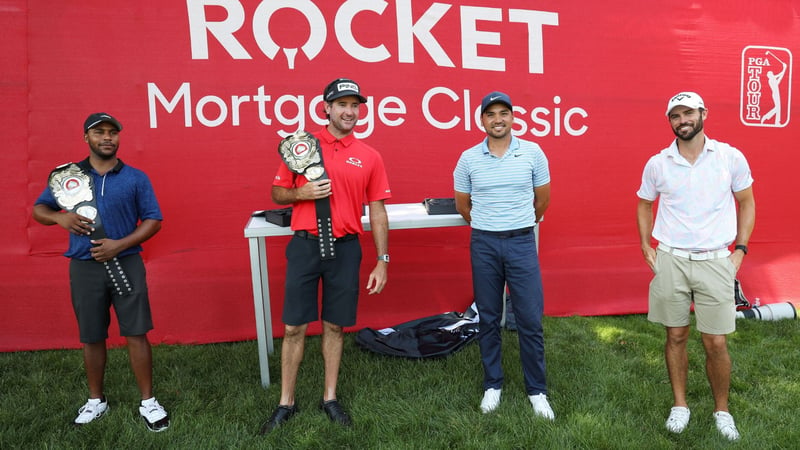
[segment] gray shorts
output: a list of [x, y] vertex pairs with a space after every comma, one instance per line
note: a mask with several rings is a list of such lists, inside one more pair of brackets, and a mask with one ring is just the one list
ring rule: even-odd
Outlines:
[[121, 266], [133, 285], [133, 292], [120, 295], [114, 287], [102, 263], [92, 260], [83, 260], [71, 259], [69, 268], [72, 303], [77, 320], [80, 334], [80, 343], [93, 343], [102, 341], [108, 338], [108, 328], [110, 324], [110, 309], [113, 304], [122, 337], [144, 335], [153, 328], [146, 278], [145, 266], [139, 253], [119, 258]]
[[648, 319], [668, 327], [682, 327], [690, 325], [690, 310], [693, 302], [698, 331], [705, 334], [722, 335], [735, 332], [735, 315], [736, 311], [734, 293], [735, 267], [728, 257], [701, 261], [691, 260], [670, 254], [659, 249], [657, 252], [654, 277], [650, 283]]

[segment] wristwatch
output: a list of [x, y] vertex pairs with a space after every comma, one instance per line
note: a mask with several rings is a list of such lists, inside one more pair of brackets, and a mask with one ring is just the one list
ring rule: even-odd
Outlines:
[[748, 247], [745, 245], [736, 245], [733, 251], [740, 250], [746, 255], [747, 255], [748, 251]]
[[388, 254], [385, 254], [377, 256], [377, 260], [379, 261], [383, 261], [384, 262], [389, 263], [390, 259], [389, 255]]

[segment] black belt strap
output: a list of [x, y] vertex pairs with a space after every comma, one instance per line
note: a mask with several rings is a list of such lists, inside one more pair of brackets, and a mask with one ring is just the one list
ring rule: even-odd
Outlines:
[[[301, 130], [283, 139], [279, 145], [278, 150], [288, 169], [295, 173], [304, 175], [309, 182], [329, 179], [325, 171], [321, 148], [318, 138], [305, 131]], [[315, 199], [315, 209], [317, 220], [317, 231], [319, 238], [320, 255], [322, 260], [327, 260], [336, 258], [335, 252], [330, 198]]]
[[[116, 256], [109, 261], [102, 262], [111, 281], [119, 295], [131, 294], [133, 291], [133, 287], [120, 262]], [[93, 240], [103, 239], [107, 238], [98, 212], [93, 225], [94, 230], [89, 237]], [[94, 187], [92, 183], [93, 191]]]
[[499, 231], [490, 231], [477, 229], [473, 229], [476, 233], [497, 237], [503, 239], [516, 237], [525, 235], [529, 234], [533, 231], [534, 227], [527, 227], [525, 228], [517, 229], [513, 230]]
[[323, 260], [336, 259], [335, 251], [332, 220], [331, 216], [330, 197], [321, 199], [317, 199], [315, 203], [317, 219], [317, 228], [319, 239], [319, 244], [321, 259]]
[[[94, 231], [87, 237], [92, 240], [103, 239], [107, 237], [99, 213], [96, 200], [97, 196], [96, 188], [92, 180], [92, 175], [75, 163], [69, 163], [58, 167], [51, 172], [48, 182], [48, 186], [56, 201], [63, 209], [92, 219]], [[118, 259], [114, 257], [109, 261], [103, 262], [106, 271], [118, 294], [124, 295], [133, 293], [133, 287], [129, 278], [125, 273]]]
[[[304, 239], [309, 240], [318, 240], [319, 238], [318, 236], [308, 232], [304, 230], [298, 230], [294, 232], [294, 236]], [[358, 239], [358, 234], [347, 234], [343, 236], [334, 239], [335, 242], [345, 242], [353, 240]]]

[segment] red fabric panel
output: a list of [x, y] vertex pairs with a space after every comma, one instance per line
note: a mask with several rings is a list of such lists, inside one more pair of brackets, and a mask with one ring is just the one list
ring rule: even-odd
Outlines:
[[[787, 60], [800, 49], [800, 16], [793, 2], [693, 1], [544, 2], [479, 0], [444, 2], [388, 2], [382, 11], [359, 11], [348, 26], [335, 26], [335, 17], [348, 18], [339, 2], [306, 2], [304, 11], [280, 9], [267, 20], [271, 2], [227, 1], [229, 9], [195, 0], [185, 2], [140, 1], [117, 4], [86, 0], [77, 8], [42, 0], [4, 1], [0, 21], [5, 37], [0, 42], [0, 132], [4, 145], [0, 157], [6, 176], [0, 178], [0, 351], [79, 347], [68, 291], [65, 230], [38, 225], [30, 218], [31, 208], [53, 166], [86, 157], [81, 125], [88, 113], [105, 110], [122, 120], [120, 158], [150, 174], [164, 213], [164, 229], [144, 246], [156, 328], [150, 335], [155, 343], [198, 343], [252, 339], [255, 334], [247, 241], [242, 232], [251, 211], [278, 207], [269, 200], [270, 183], [280, 161], [276, 150], [282, 135], [303, 128], [317, 130], [322, 107], [313, 100], [330, 80], [341, 75], [356, 79], [370, 100], [358, 132], [384, 156], [395, 203], [419, 202], [426, 197], [452, 197], [452, 170], [461, 152], [484, 137], [473, 116], [482, 96], [495, 89], [509, 93], [516, 106], [516, 132], [540, 144], [550, 160], [553, 199], [541, 229], [540, 247], [548, 316], [643, 313], [650, 273], [640, 253], [635, 222], [636, 193], [645, 161], [673, 139], [663, 112], [668, 98], [679, 90], [698, 90], [708, 105], [707, 135], [743, 150], [756, 179], [757, 224], [740, 277], [747, 295], [768, 303], [800, 300], [800, 244], [795, 236], [800, 186], [795, 76], [789, 73], [781, 84], [782, 126], [758, 126], [741, 118], [747, 92], [759, 87], [761, 113], [772, 107], [765, 72], [779, 68], [773, 54]], [[471, 300], [467, 228], [391, 231], [389, 284], [383, 295], [362, 297], [357, 328], [386, 326], [428, 315], [467, 308]], [[268, 240], [273, 322], [280, 336], [285, 237]], [[374, 251], [367, 235], [362, 277], [365, 285]], [[300, 50], [290, 65], [283, 48], [303, 47], [310, 38], [321, 45]], [[753, 67], [762, 71], [758, 86], [751, 83]], [[123, 343], [113, 324], [111, 344]], [[271, 55], [270, 39], [279, 49]]]

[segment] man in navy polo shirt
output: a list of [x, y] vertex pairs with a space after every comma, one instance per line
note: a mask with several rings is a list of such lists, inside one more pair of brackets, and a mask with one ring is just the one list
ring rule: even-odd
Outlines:
[[555, 417], [547, 398], [543, 329], [543, 292], [534, 229], [549, 205], [550, 193], [550, 175], [546, 156], [537, 144], [519, 139], [512, 135], [513, 111], [510, 96], [500, 92], [492, 92], [483, 98], [481, 105], [481, 122], [487, 135], [483, 141], [462, 153], [454, 172], [455, 203], [458, 211], [472, 228], [470, 245], [474, 298], [478, 310], [480, 323], [479, 343], [484, 371], [484, 394], [480, 407], [485, 414], [494, 411], [499, 405], [504, 378], [501, 363], [501, 340], [500, 323], [503, 305], [503, 293], [506, 283], [510, 291], [517, 326], [525, 388], [535, 415], [551, 420]]
[[[107, 113], [93, 113], [84, 122], [84, 139], [89, 147], [89, 157], [73, 166], [76, 170], [64, 190], [80, 185], [79, 178], [91, 179], [91, 206], [81, 209], [82, 202], [64, 210], [56, 198], [65, 194], [56, 187], [46, 187], [35, 203], [32, 218], [45, 225], [58, 225], [69, 231], [69, 248], [65, 254], [70, 260], [71, 297], [79, 328], [89, 389], [89, 398], [74, 421], [74, 425], [84, 425], [103, 416], [109, 408], [104, 392], [104, 376], [107, 357], [106, 342], [110, 320], [110, 308], [113, 304], [118, 321], [121, 335], [125, 336], [131, 364], [142, 399], [138, 409], [148, 429], [156, 432], [168, 429], [170, 421], [167, 413], [153, 396], [151, 347], [146, 333], [153, 328], [144, 266], [141, 256], [142, 244], [161, 229], [162, 215], [150, 181], [145, 173], [123, 163], [117, 156], [122, 124]], [[106, 237], [102, 238], [92, 233], [101, 228]]]

